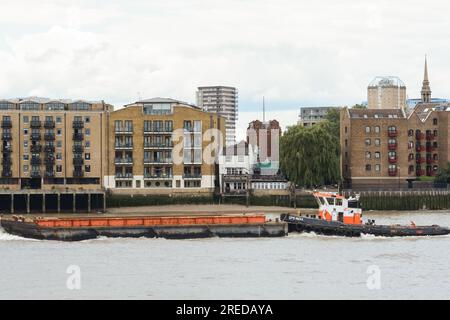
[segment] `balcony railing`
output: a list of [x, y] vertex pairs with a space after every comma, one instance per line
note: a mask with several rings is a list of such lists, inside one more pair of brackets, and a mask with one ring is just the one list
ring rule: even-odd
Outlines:
[[74, 156], [73, 161], [74, 166], [80, 166], [84, 164], [84, 159], [81, 157], [75, 157]]
[[427, 176], [435, 176], [436, 174], [436, 172], [432, 170], [427, 170], [426, 173]]
[[44, 136], [44, 140], [49, 141], [55, 140], [55, 134], [53, 133], [45, 133]]
[[10, 157], [3, 157], [2, 160], [2, 165], [10, 166], [12, 163], [12, 158]]
[[74, 133], [73, 136], [73, 140], [78, 141], [83, 140], [84, 136], [82, 133]]
[[3, 120], [1, 124], [1, 127], [4, 128], [12, 128], [12, 121], [4, 120]]
[[418, 152], [422, 152], [426, 150], [426, 147], [422, 145], [418, 145], [420, 146], [416, 146], [416, 151]]
[[437, 149], [433, 146], [426, 146], [426, 151], [428, 152], [432, 152], [436, 150]]
[[171, 158], [156, 159], [150, 158], [144, 158], [144, 164], [169, 164], [173, 163], [173, 159]]
[[40, 157], [32, 157], [30, 162], [31, 162], [32, 165], [39, 165], [41, 164], [41, 160]]
[[169, 148], [173, 148], [173, 143], [144, 143], [144, 148], [148, 148], [146, 149], [153, 148], [158, 149]]
[[44, 152], [47, 153], [54, 153], [55, 151], [55, 146], [53, 145], [45, 145], [44, 148]]
[[421, 169], [423, 170], [416, 170], [416, 176], [424, 176], [425, 174], [425, 170]]
[[50, 129], [55, 128], [55, 123], [54, 121], [46, 120], [44, 123], [44, 128], [46, 128]]
[[31, 136], [31, 140], [36, 141], [41, 140], [41, 134], [39, 133], [31, 133], [30, 138]]
[[393, 137], [397, 137], [398, 136], [398, 132], [396, 131], [388, 131], [388, 137], [393, 138]]
[[55, 175], [55, 171], [50, 171], [46, 170], [44, 173], [44, 176], [47, 177], [54, 177]]
[[40, 145], [31, 145], [30, 150], [33, 153], [40, 153], [42, 150], [42, 146]]
[[417, 164], [421, 164], [426, 162], [426, 159], [422, 157], [418, 158], [416, 158], [416, 162]]
[[73, 121], [73, 129], [79, 129], [84, 128], [84, 122], [82, 121]]
[[173, 132], [173, 128], [145, 128], [144, 126], [144, 134], [172, 134]]
[[115, 143], [115, 148], [118, 149], [132, 149], [133, 147], [133, 143]]
[[131, 164], [129, 165], [133, 164], [133, 158], [115, 158], [115, 164]]
[[44, 163], [47, 165], [54, 165], [55, 163], [55, 158], [53, 157], [45, 157], [44, 159]]
[[115, 134], [120, 135], [132, 135], [133, 133], [133, 129], [125, 128], [115, 128]]
[[425, 138], [425, 134], [423, 133], [416, 133], [416, 140], [423, 140]]
[[433, 140], [437, 137], [432, 133], [427, 133], [426, 135], [426, 139], [429, 140]]
[[7, 141], [12, 140], [12, 134], [10, 133], [2, 133], [2, 139]]
[[2, 170], [2, 177], [12, 177], [12, 171], [10, 170]]
[[397, 148], [397, 143], [389, 143], [388, 145], [388, 149], [391, 150], [396, 150]]
[[115, 176], [116, 179], [131, 179], [133, 178], [133, 174], [131, 173], [116, 173]]
[[12, 147], [10, 146], [3, 146], [2, 151], [4, 153], [11, 153], [12, 151]]
[[39, 120], [32, 120], [30, 123], [30, 127], [33, 128], [40, 128], [41, 126], [41, 121]]
[[397, 163], [397, 157], [390, 157], [389, 156], [388, 161], [390, 164], [394, 164]]
[[183, 178], [186, 179], [200, 179], [202, 178], [202, 174], [183, 174]]
[[391, 176], [397, 176], [397, 171], [398, 173], [397, 169], [392, 169], [388, 170], [388, 175]]
[[83, 177], [84, 174], [83, 171], [79, 170], [73, 170], [73, 177]]
[[144, 173], [144, 179], [157, 179], [161, 180], [168, 179], [172, 179], [173, 177], [173, 175], [171, 174], [156, 174]]
[[39, 171], [31, 171], [30, 173], [30, 177], [35, 178], [40, 178], [41, 176], [41, 172]]
[[75, 153], [82, 153], [84, 151], [84, 147], [80, 145], [75, 145], [74, 147], [73, 145], [72, 151]]

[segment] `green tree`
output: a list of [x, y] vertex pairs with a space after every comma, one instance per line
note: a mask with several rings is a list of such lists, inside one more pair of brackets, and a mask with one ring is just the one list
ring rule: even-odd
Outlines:
[[315, 185], [333, 184], [338, 183], [340, 179], [339, 160], [340, 147], [339, 134], [339, 112], [336, 113], [330, 113], [325, 121], [310, 127], [304, 127], [300, 125], [289, 127], [280, 140], [280, 165], [282, 170], [290, 180], [298, 185], [309, 187]]
[[352, 106], [352, 108], [359, 109], [364, 109], [368, 108], [364, 105], [360, 104], [354, 104], [356, 105]]
[[450, 162], [448, 163], [447, 164], [447, 168], [441, 169], [440, 169], [438, 173], [435, 177], [434, 182], [437, 184], [445, 184], [450, 183]]

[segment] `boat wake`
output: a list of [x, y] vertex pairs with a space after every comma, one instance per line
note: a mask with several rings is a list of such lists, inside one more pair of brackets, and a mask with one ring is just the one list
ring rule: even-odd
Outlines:
[[38, 241], [40, 240], [31, 239], [18, 236], [7, 233], [1, 226], [0, 228], [0, 241]]

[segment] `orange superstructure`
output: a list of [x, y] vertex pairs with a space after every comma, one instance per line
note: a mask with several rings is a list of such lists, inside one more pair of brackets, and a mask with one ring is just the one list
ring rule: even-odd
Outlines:
[[34, 220], [34, 222], [38, 227], [55, 228], [103, 227], [121, 227], [144, 226], [168, 226], [172, 225], [176, 226], [185, 225], [216, 225], [220, 224], [224, 225], [237, 224], [258, 224], [265, 223], [266, 219], [264, 215], [232, 215], [228, 216], [182, 216], [178, 217], [158, 216], [108, 217], [91, 217], [57, 218], [39, 218]]
[[331, 193], [324, 193], [318, 192], [313, 194], [318, 203], [319, 207], [319, 218], [328, 221], [338, 221], [347, 224], [353, 224], [358, 225], [362, 223], [362, 211], [358, 203], [358, 198], [350, 198], [348, 199], [343, 196], [337, 194]]

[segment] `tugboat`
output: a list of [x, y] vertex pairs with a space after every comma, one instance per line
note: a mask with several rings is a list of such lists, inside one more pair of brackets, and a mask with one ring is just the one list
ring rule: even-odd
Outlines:
[[376, 225], [374, 220], [369, 220], [364, 224], [362, 220], [362, 209], [360, 208], [359, 195], [347, 199], [343, 196], [333, 193], [318, 192], [313, 194], [319, 206], [318, 215], [309, 215], [303, 216], [299, 215], [285, 214], [280, 215], [281, 220], [287, 222], [289, 232], [313, 232], [317, 234], [328, 235], [354, 237], [359, 237], [363, 234], [369, 234], [377, 236], [391, 237], [396, 236], [429, 236], [446, 235], [450, 233], [450, 229], [436, 225], [426, 226], [416, 226], [414, 222], [407, 226], [397, 225]]

